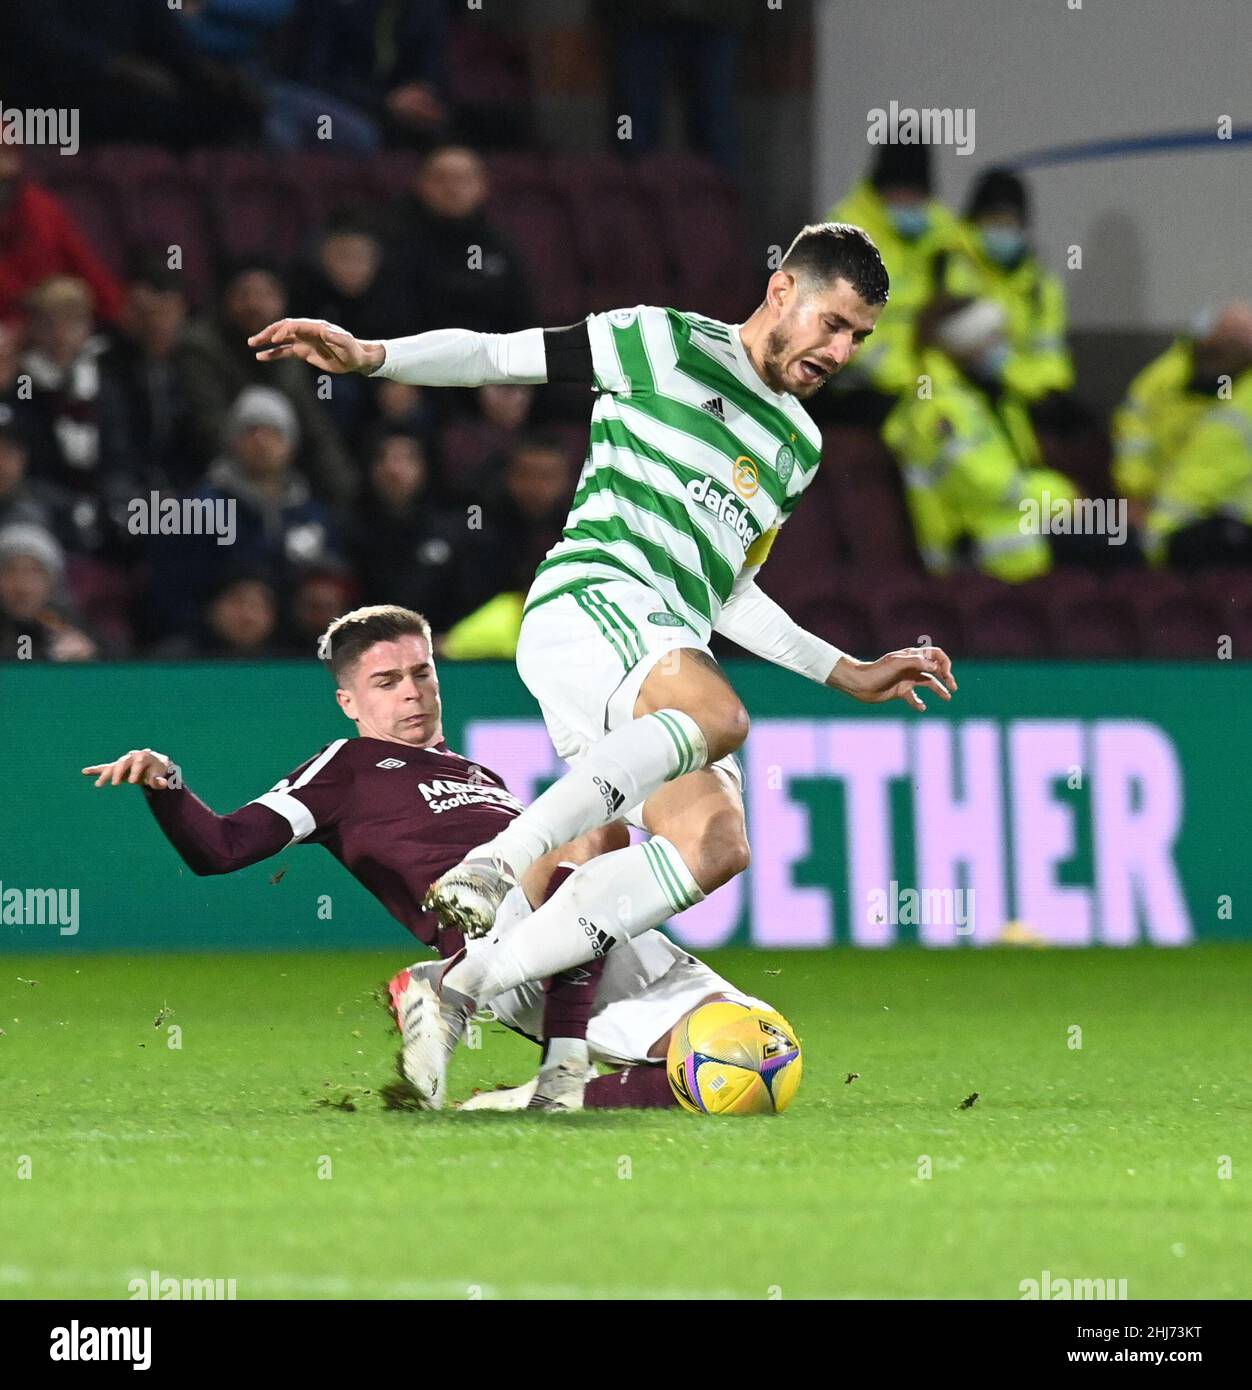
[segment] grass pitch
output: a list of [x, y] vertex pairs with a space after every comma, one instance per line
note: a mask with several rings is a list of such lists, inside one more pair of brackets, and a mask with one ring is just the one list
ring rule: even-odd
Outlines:
[[[396, 1037], [370, 990], [405, 959], [403, 943], [391, 953], [112, 957], [0, 956], [0, 1297], [126, 1297], [131, 1278], [235, 1278], [239, 1297], [1019, 1297], [1023, 1279], [1126, 1278], [1131, 1299], [1252, 1296], [1251, 948], [1216, 946], [1181, 951], [725, 952], [707, 958], [742, 987], [774, 1001], [800, 1031], [806, 1071], [794, 1108], [781, 1118], [718, 1121], [674, 1112], [514, 1116], [387, 1112], [376, 1091], [389, 1078]], [[536, 1049], [490, 1024], [477, 1051], [462, 1049], [453, 1072], [453, 1094], [530, 1075]]]

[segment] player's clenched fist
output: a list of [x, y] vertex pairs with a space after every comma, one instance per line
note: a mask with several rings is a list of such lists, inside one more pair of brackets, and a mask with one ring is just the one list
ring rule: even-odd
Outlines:
[[177, 770], [172, 760], [159, 752], [147, 748], [130, 751], [111, 762], [82, 768], [82, 774], [97, 777], [96, 786], [119, 785], [124, 782], [162, 790], [178, 786]]
[[385, 358], [385, 351], [380, 343], [360, 340], [340, 327], [325, 320], [287, 318], [272, 323], [248, 339], [248, 344], [256, 350], [256, 360], [267, 362], [296, 357], [320, 370], [338, 374], [353, 372], [370, 372], [381, 366]]

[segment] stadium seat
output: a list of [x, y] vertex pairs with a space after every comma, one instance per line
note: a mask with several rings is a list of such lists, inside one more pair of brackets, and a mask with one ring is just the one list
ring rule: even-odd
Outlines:
[[1119, 571], [1107, 577], [1100, 589], [1103, 596], [1128, 603], [1134, 615], [1139, 635], [1139, 650], [1143, 656], [1156, 658], [1216, 656], [1218, 633], [1222, 631], [1219, 606], [1200, 584], [1193, 585], [1186, 577], [1168, 571], [1139, 569]]
[[967, 653], [972, 656], [1034, 659], [1055, 656], [1055, 642], [1046, 608], [1034, 598], [1002, 585], [1000, 594], [973, 602], [965, 613], [964, 624]]
[[540, 186], [552, 190], [552, 181], [548, 161], [538, 153], [526, 151], [509, 151], [505, 152], [493, 152], [485, 157], [492, 188], [515, 187], [521, 186], [530, 187]]
[[161, 146], [118, 143], [102, 147], [92, 152], [91, 168], [108, 179], [124, 193], [136, 185], [154, 178], [164, 177], [178, 179], [188, 172], [175, 154]]
[[489, 133], [506, 144], [512, 139], [525, 140], [531, 135], [532, 87], [528, 49], [522, 36], [485, 26], [468, 18], [451, 22], [448, 32], [447, 64], [449, 96], [462, 122], [468, 123], [471, 132], [484, 136]]
[[1132, 605], [1129, 600], [1115, 595], [1097, 594], [1061, 602], [1053, 612], [1060, 654], [1071, 657], [1121, 659], [1139, 656], [1142, 644]]
[[659, 213], [655, 221], [675, 273], [677, 307], [697, 310], [728, 322], [741, 322], [757, 306], [765, 273], [764, 260], [755, 270], [747, 248], [752, 245], [737, 192], [711, 165], [693, 156], [658, 153], [641, 158], [634, 170], [649, 203]]
[[898, 490], [888, 479], [875, 486], [843, 486], [837, 490], [836, 513], [837, 523], [849, 556], [854, 563], [880, 571], [897, 571], [908, 572], [917, 568], [916, 551], [910, 523]]
[[217, 260], [204, 190], [194, 176], [181, 171], [176, 174], [155, 174], [139, 178], [124, 189], [124, 211], [128, 249], [151, 248], [167, 251], [172, 247], [178, 247], [190, 299], [197, 305], [207, 304], [211, 298]]
[[120, 567], [78, 554], [69, 554], [66, 565], [66, 582], [75, 604], [90, 630], [106, 643], [112, 656], [126, 656], [133, 650], [134, 635], [129, 618], [137, 593], [136, 577]]
[[217, 245], [225, 259], [262, 254], [284, 264], [295, 255], [316, 224], [307, 219], [295, 184], [286, 176], [286, 162], [276, 162], [267, 152], [242, 150], [203, 150], [193, 153], [187, 161], [187, 172], [205, 188]]
[[453, 496], [477, 496], [486, 466], [493, 460], [501, 458], [512, 438], [509, 432], [480, 419], [453, 418], [444, 425], [439, 435], [440, 474], [445, 487]]
[[295, 186], [269, 172], [259, 168], [251, 172], [224, 170], [209, 183], [209, 201], [218, 248], [229, 259], [250, 255], [264, 255], [284, 264], [294, 258], [315, 228], [304, 217], [300, 199]]
[[1094, 595], [1100, 591], [1103, 577], [1088, 569], [1077, 567], [1058, 567], [1025, 586], [1028, 591], [1051, 608], [1065, 602]]
[[887, 581], [878, 588], [873, 603], [878, 647], [886, 651], [917, 644], [922, 638], [942, 647], [955, 657], [966, 651], [968, 647], [962, 611], [958, 602], [939, 581], [907, 578], [896, 582]]
[[852, 484], [874, 486], [898, 477], [898, 468], [892, 455], [883, 442], [877, 429], [851, 425], [828, 425], [822, 429], [822, 469], [827, 477], [835, 477]]
[[[311, 228], [322, 225], [331, 214], [342, 209], [352, 209], [364, 215], [378, 214], [386, 200], [388, 191], [383, 179], [379, 162], [327, 151], [305, 151], [288, 156], [284, 161], [291, 183], [296, 187], [303, 216]], [[411, 154], [406, 156], [406, 182], [412, 171], [414, 161]]]
[[867, 607], [855, 597], [836, 595], [823, 596], [799, 607], [791, 614], [797, 622], [811, 632], [847, 652], [865, 659], [871, 659], [879, 655], [872, 616]]
[[761, 574], [761, 585], [793, 618], [807, 605], [834, 598], [840, 591], [841, 568], [832, 527], [828, 499], [820, 476], [811, 484], [803, 502], [783, 527]]
[[1151, 657], [1199, 658], [1213, 658], [1218, 655], [1219, 639], [1224, 632], [1223, 617], [1216, 605], [1198, 596], [1182, 596], [1163, 600], [1141, 611], [1140, 620], [1144, 644], [1144, 655]]
[[555, 191], [538, 184], [532, 187], [513, 187], [507, 190], [493, 189], [489, 205], [492, 216], [523, 258], [530, 273], [541, 321], [547, 324], [563, 324], [577, 320], [588, 312], [588, 297], [583, 281], [583, 271], [575, 252], [576, 242], [571, 211], [567, 200]]
[[[823, 486], [828, 492], [832, 529], [838, 552], [856, 565], [889, 572], [915, 573], [919, 567], [913, 534], [894, 460], [875, 430], [852, 426], [824, 428], [821, 466], [809, 493]], [[812, 506], [812, 499], [807, 494], [796, 514]]]
[[640, 189], [628, 177], [621, 163], [606, 156], [599, 158], [568, 157], [553, 160], [552, 179], [569, 194], [572, 210], [579, 258], [585, 268], [591, 309], [605, 309], [642, 303], [666, 305], [673, 302], [673, 287], [662, 246], [652, 231], [653, 219]]
[[72, 167], [76, 161], [65, 160], [62, 167], [49, 163], [39, 180], [61, 200], [91, 247], [110, 270], [117, 274], [123, 273], [126, 256], [126, 234], [121, 202], [115, 187], [107, 177], [89, 168]]
[[387, 199], [398, 197], [408, 192], [420, 166], [421, 156], [418, 152], [410, 149], [385, 150], [371, 159], [357, 161], [363, 165], [367, 164], [375, 182]]
[[1107, 431], [1103, 428], [1090, 428], [1058, 435], [1045, 431], [1040, 431], [1039, 438], [1046, 466], [1057, 470], [1074, 480], [1078, 484], [1080, 495], [1096, 498], [1107, 498], [1114, 495], [1110, 474], [1111, 454]]
[[1252, 570], [1213, 570], [1196, 573], [1191, 579], [1191, 591], [1211, 601], [1215, 608], [1219, 624], [1218, 633], [1231, 638], [1230, 654], [1233, 659], [1252, 659]]

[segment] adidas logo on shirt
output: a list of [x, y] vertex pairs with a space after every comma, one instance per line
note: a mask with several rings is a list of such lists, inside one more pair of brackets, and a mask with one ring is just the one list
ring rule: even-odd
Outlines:
[[723, 402], [721, 397], [714, 397], [703, 402], [701, 408], [712, 415], [721, 422], [725, 422], [725, 415]]

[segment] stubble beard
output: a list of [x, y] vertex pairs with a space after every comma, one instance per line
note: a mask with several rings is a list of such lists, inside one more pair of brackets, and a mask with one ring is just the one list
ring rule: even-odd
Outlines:
[[776, 327], [767, 336], [764, 344], [763, 365], [769, 379], [767, 383], [776, 392], [787, 393], [801, 400], [808, 400], [822, 389], [829, 377], [815, 383], [796, 386], [789, 383], [785, 374], [785, 362], [790, 353], [790, 344], [782, 327]]

